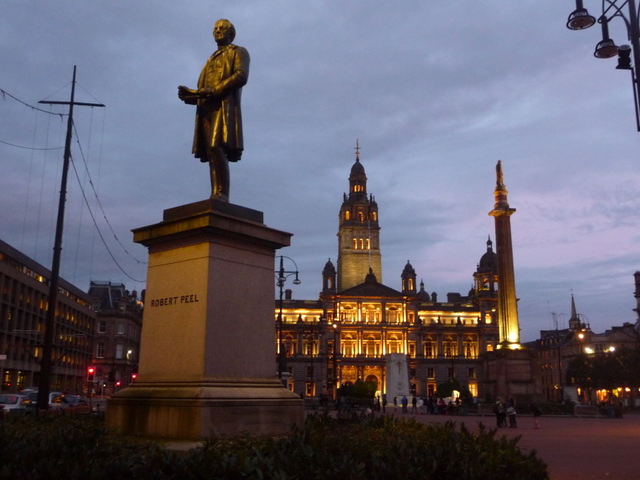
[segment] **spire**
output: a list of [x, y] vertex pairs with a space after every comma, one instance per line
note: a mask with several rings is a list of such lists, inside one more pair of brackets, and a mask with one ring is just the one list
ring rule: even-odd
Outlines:
[[575, 301], [573, 293], [571, 295], [571, 316], [569, 320], [569, 328], [572, 330], [580, 330], [582, 327], [579, 316], [575, 305]]

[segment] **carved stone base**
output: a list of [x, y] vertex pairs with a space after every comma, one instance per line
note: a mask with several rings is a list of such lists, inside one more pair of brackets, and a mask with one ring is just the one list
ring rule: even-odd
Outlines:
[[276, 377], [275, 323], [274, 316], [274, 250], [289, 245], [291, 234], [271, 229], [262, 223], [262, 212], [209, 199], [204, 201], [167, 210], [161, 223], [134, 230], [134, 240], [150, 248], [138, 377], [139, 381], [119, 392], [108, 401], [106, 421], [109, 428], [129, 434], [172, 439], [197, 440], [219, 435], [228, 436], [243, 432], [262, 434], [281, 434], [303, 420], [304, 409], [302, 400], [282, 386]]

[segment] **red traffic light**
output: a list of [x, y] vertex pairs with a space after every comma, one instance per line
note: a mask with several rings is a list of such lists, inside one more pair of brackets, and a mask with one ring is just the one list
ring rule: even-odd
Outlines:
[[89, 381], [93, 381], [94, 379], [95, 372], [95, 368], [94, 366], [90, 366], [87, 370], [87, 380]]

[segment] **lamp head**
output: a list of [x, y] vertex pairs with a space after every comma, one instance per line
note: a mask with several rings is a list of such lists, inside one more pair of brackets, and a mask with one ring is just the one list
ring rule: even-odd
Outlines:
[[600, 17], [599, 22], [601, 23], [602, 31], [602, 40], [597, 44], [593, 55], [597, 58], [610, 58], [618, 54], [618, 49], [614, 41], [610, 39], [608, 29], [608, 19], [604, 15]]
[[596, 23], [596, 19], [588, 13], [587, 9], [581, 8], [577, 9], [569, 15], [566, 25], [568, 29], [575, 30], [580, 30], [588, 28], [592, 26]]
[[597, 58], [605, 59], [614, 57], [614, 56], [618, 55], [618, 48], [615, 44], [613, 40], [606, 38], [608, 39], [604, 39], [597, 44], [595, 48], [594, 55]]

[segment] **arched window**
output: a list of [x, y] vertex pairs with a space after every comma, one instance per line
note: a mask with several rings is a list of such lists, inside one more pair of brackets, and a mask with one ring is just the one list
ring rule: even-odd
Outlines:
[[357, 238], [356, 240], [355, 238], [351, 241], [353, 241], [353, 248], [356, 249], [358, 248]]
[[346, 221], [350, 220], [350, 210], [349, 212], [348, 210], [344, 212], [344, 220]]
[[358, 211], [358, 220], [360, 223], [364, 223], [364, 213], [362, 211]]

